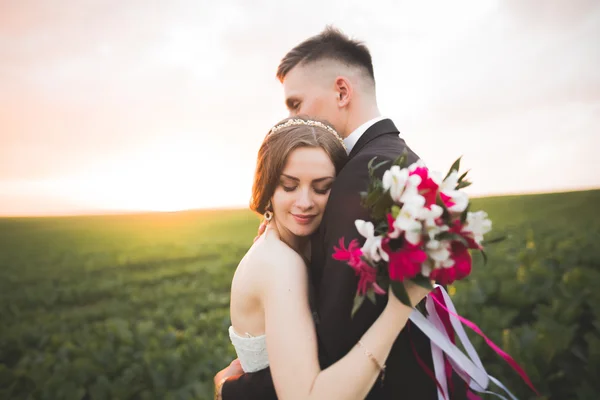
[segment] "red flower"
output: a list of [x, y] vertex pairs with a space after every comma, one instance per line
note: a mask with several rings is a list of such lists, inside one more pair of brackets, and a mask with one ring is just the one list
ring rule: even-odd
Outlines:
[[334, 246], [334, 251], [333, 258], [339, 261], [343, 261], [347, 262], [350, 266], [356, 269], [358, 264], [361, 260], [362, 252], [357, 239], [352, 240], [346, 249], [344, 243], [344, 238], [339, 238], [339, 248]]
[[368, 264], [362, 260], [361, 260], [357, 268], [355, 269], [356, 273], [359, 277], [357, 292], [359, 295], [363, 295], [372, 287], [375, 293], [381, 295], [386, 293], [376, 282], [376, 270]]
[[454, 261], [454, 265], [449, 268], [440, 267], [433, 270], [430, 275], [430, 279], [434, 280], [443, 285], [451, 284], [456, 280], [461, 280], [470, 274], [472, 265], [472, 259], [467, 247], [459, 241], [453, 241], [451, 245], [451, 257]]
[[446, 268], [441, 267], [432, 270], [430, 274], [430, 279], [435, 281], [442, 285], [447, 285], [453, 283], [456, 278], [456, 271], [454, 267]]
[[475, 241], [472, 233], [467, 231], [463, 231], [464, 225], [459, 218], [455, 219], [450, 227], [449, 232], [458, 234], [466, 240], [469, 249], [482, 249], [482, 246]]
[[347, 249], [344, 244], [344, 238], [339, 239], [339, 247], [334, 247], [334, 251], [333, 258], [339, 261], [345, 261], [349, 266], [353, 268], [355, 272], [359, 277], [358, 287], [357, 290], [358, 294], [363, 295], [372, 287], [376, 294], [385, 294], [385, 292], [376, 282], [376, 270], [368, 264], [362, 259], [362, 252], [357, 239], [352, 240]]
[[459, 242], [453, 242], [451, 246], [452, 258], [454, 259], [455, 263], [453, 267], [456, 271], [456, 279], [459, 280], [463, 279], [471, 273], [472, 261], [471, 256], [469, 252], [467, 247], [463, 244]]
[[420, 195], [422, 195], [425, 199], [425, 207], [429, 208], [431, 205], [436, 203], [438, 189], [439, 185], [432, 180], [429, 176], [428, 168], [421, 166], [415, 168], [415, 170], [409, 173], [409, 176], [418, 175], [421, 179], [421, 181], [417, 188]]
[[389, 256], [389, 264], [388, 266], [390, 279], [396, 281], [403, 281], [408, 278], [413, 278], [421, 272], [422, 264], [427, 260], [427, 254], [417, 245], [413, 245], [406, 241], [404, 243], [403, 247], [396, 251], [392, 251], [389, 245], [389, 241], [386, 237], [382, 243], [382, 248]]
[[456, 204], [453, 200], [452, 202], [452, 197], [449, 196], [442, 192], [440, 192], [440, 196], [442, 201], [446, 207], [447, 208], [449, 208], [455, 205]]

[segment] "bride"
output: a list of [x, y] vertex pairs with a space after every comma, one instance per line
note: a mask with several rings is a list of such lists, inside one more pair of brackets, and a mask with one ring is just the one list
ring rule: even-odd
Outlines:
[[[387, 305], [383, 312], [348, 354], [331, 366], [322, 371], [319, 364], [316, 333], [309, 303], [309, 279], [307, 267], [310, 255], [310, 235], [316, 231], [322, 218], [331, 188], [336, 176], [347, 160], [347, 154], [342, 140], [332, 127], [324, 123], [303, 118], [295, 117], [283, 121], [269, 131], [259, 151], [253, 187], [251, 209], [265, 216], [266, 228], [239, 263], [232, 281], [230, 305], [231, 326], [228, 333], [239, 358], [215, 377], [216, 398], [221, 398], [222, 389], [228, 378], [246, 372], [253, 372], [269, 367], [277, 397], [283, 399], [364, 399], [385, 368], [385, 361], [396, 338], [407, 322], [413, 309], [402, 304], [393, 294], [389, 294]], [[418, 304], [429, 292], [420, 286], [406, 283], [406, 287], [412, 304]]]

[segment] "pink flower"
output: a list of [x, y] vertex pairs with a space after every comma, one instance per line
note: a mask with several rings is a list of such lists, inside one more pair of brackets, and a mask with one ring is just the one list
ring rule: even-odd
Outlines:
[[357, 268], [355, 269], [356, 273], [359, 277], [357, 292], [359, 295], [363, 295], [372, 287], [375, 293], [381, 295], [386, 293], [376, 282], [376, 270], [368, 264], [361, 260]]
[[473, 233], [465, 229], [465, 225], [458, 219], [455, 219], [450, 227], [449, 232], [458, 234], [463, 237], [466, 241], [469, 249], [482, 249], [482, 246], [475, 241]]
[[344, 261], [354, 269], [356, 270], [358, 265], [361, 261], [362, 251], [360, 247], [359, 243], [357, 239], [352, 240], [346, 249], [344, 243], [344, 238], [340, 238], [339, 243], [339, 248], [334, 246], [334, 253], [332, 257], [336, 260], [340, 261]]
[[459, 241], [453, 241], [451, 245], [451, 257], [454, 261], [453, 266], [448, 268], [440, 267], [433, 270], [430, 274], [430, 279], [434, 280], [443, 285], [451, 284], [456, 280], [461, 280], [470, 274], [472, 265], [472, 259], [467, 247]]
[[464, 278], [470, 274], [472, 265], [472, 261], [471, 256], [466, 246], [459, 242], [453, 242], [451, 246], [452, 246], [452, 253], [451, 258], [453, 258], [455, 262], [453, 267], [456, 271], [456, 279], [460, 280]]
[[375, 293], [381, 295], [386, 293], [376, 282], [376, 270], [368, 264], [362, 259], [362, 251], [357, 239], [352, 240], [347, 249], [344, 244], [344, 238], [339, 239], [339, 247], [334, 247], [334, 251], [333, 258], [339, 261], [345, 261], [349, 266], [353, 268], [359, 279], [357, 291], [359, 295], [363, 295], [372, 287]]
[[446, 207], [447, 208], [449, 208], [455, 205], [456, 204], [451, 197], [442, 192], [440, 192], [440, 194], [442, 201]]
[[389, 240], [384, 239], [382, 246], [389, 256], [389, 264], [388, 266], [390, 279], [396, 281], [402, 281], [408, 278], [413, 278], [421, 272], [422, 264], [427, 260], [427, 254], [417, 245], [412, 245], [406, 240], [403, 247], [396, 251], [392, 251], [389, 245]]
[[412, 172], [410, 172], [409, 176], [416, 175], [421, 178], [421, 181], [417, 188], [420, 195], [422, 195], [425, 199], [425, 207], [428, 208], [432, 205], [436, 203], [437, 195], [438, 190], [439, 186], [429, 175], [429, 171], [426, 167], [422, 166], [416, 166]]
[[447, 285], [453, 282], [456, 278], [456, 271], [454, 267], [447, 268], [441, 267], [432, 270], [429, 277], [431, 279], [442, 285]]

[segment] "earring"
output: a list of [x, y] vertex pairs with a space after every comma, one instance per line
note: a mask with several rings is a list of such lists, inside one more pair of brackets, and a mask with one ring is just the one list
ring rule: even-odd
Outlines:
[[272, 219], [273, 215], [274, 214], [270, 211], [266, 211], [264, 214], [264, 217], [266, 221], [270, 221]]

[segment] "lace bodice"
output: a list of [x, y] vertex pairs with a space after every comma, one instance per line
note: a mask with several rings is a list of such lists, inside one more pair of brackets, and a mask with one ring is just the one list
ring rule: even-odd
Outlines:
[[229, 328], [229, 333], [230, 339], [236, 351], [239, 360], [245, 373], [252, 372], [256, 372], [269, 366], [266, 344], [266, 336], [264, 335], [254, 337], [246, 333], [246, 336], [239, 336], [234, 330], [231, 325]]

